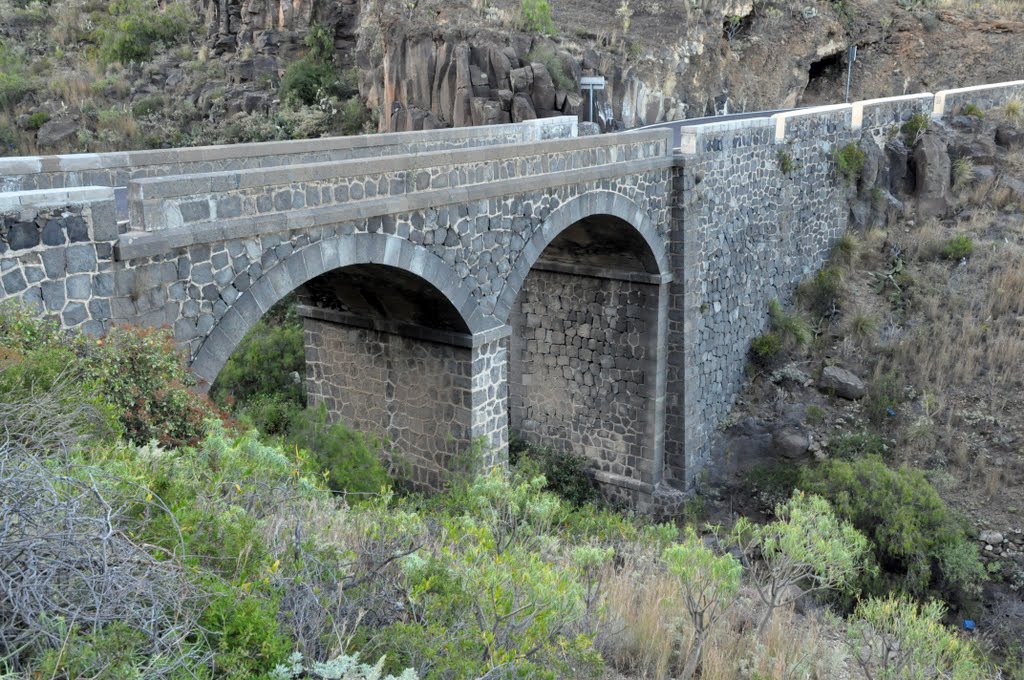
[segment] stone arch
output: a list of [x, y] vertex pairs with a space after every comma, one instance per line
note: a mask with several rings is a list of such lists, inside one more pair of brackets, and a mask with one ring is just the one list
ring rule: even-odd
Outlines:
[[324, 239], [297, 250], [268, 270], [241, 295], [215, 326], [200, 346], [192, 362], [192, 370], [208, 387], [215, 379], [240, 341], [257, 320], [277, 302], [304, 283], [327, 272], [354, 265], [372, 264], [389, 266], [404, 270], [426, 281], [450, 302], [473, 335], [503, 325], [480, 310], [477, 301], [452, 268], [439, 257], [422, 246], [393, 235], [361, 233]]
[[633, 227], [648, 247], [652, 268], [651, 274], [665, 275], [670, 271], [666, 246], [667, 238], [659, 234], [648, 213], [639, 205], [624, 195], [609, 191], [591, 191], [562, 204], [552, 211], [528, 241], [506, 279], [495, 305], [494, 317], [503, 321], [507, 320], [526, 278], [545, 250], [563, 231], [587, 217], [607, 215], [620, 219]]

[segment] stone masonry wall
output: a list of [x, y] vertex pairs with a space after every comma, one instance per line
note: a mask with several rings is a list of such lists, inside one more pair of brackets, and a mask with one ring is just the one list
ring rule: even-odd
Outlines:
[[0, 203], [0, 301], [15, 300], [57, 319], [64, 328], [78, 328], [90, 334], [101, 335], [109, 329], [115, 265], [112, 248], [117, 235], [113, 214], [113, 196], [108, 190], [99, 195], [95, 192], [60, 192], [55, 196], [43, 192], [25, 192], [16, 195], [8, 194]]
[[408, 468], [411, 481], [420, 489], [439, 489], [452, 457], [468, 450], [472, 445], [473, 366], [471, 349], [400, 336], [375, 330], [351, 327], [308, 317], [304, 319], [308, 399], [311, 404], [324, 404], [331, 419], [343, 422], [354, 429], [378, 435]]
[[447, 192], [460, 187], [567, 171], [665, 156], [668, 150], [664, 134], [620, 136], [615, 142], [593, 138], [565, 140], [558, 144], [539, 143], [453, 153], [443, 152], [362, 162], [321, 163], [280, 169], [214, 173], [184, 182], [177, 178], [139, 180], [131, 183], [129, 205], [132, 230], [154, 232], [173, 228], [201, 229], [212, 223], [224, 227], [227, 220], [258, 218], [278, 221], [276, 216], [298, 210], [330, 208], [380, 196], [397, 197], [440, 190]]
[[[742, 385], [750, 340], [766, 329], [768, 301], [789, 299], [796, 284], [821, 266], [848, 222], [847, 188], [835, 171], [834, 153], [855, 137], [850, 125], [850, 108], [793, 117], [786, 121], [784, 139], [777, 144], [777, 120], [746, 121], [701, 135], [696, 153], [681, 160], [674, 180], [675, 226], [670, 245], [675, 282], [671, 285], [667, 422], [667, 467], [670, 478], [679, 486], [691, 486], [709, 455], [712, 432], [731, 406]], [[780, 168], [780, 154], [787, 154], [796, 167], [789, 175]]]
[[630, 501], [642, 484], [648, 492], [654, 481], [647, 413], [654, 380], [651, 373], [652, 343], [656, 341], [657, 288], [651, 285], [534, 269], [527, 278], [509, 321], [512, 328], [509, 376], [510, 428], [531, 443], [582, 454], [589, 459], [607, 495]]

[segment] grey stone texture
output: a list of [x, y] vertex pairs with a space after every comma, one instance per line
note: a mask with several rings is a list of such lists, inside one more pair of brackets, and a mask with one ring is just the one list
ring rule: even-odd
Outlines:
[[649, 494], [656, 481], [648, 409], [653, 410], [656, 362], [658, 287], [654, 285], [535, 269], [528, 276], [511, 315], [512, 330], [509, 371], [509, 415], [511, 428], [531, 444], [569, 450], [588, 458], [604, 488], [615, 487], [616, 496], [625, 495], [635, 505], [634, 491]]
[[[241, 338], [277, 300], [319, 277], [359, 265], [399, 269], [437, 290], [460, 318], [465, 333], [343, 322], [319, 312], [306, 319], [310, 398], [327, 404], [333, 415], [380, 434], [409, 455], [417, 484], [436, 489], [454, 455], [480, 446], [487, 464], [500, 464], [507, 449], [509, 423], [535, 441], [585, 453], [608, 496], [663, 514], [677, 507], [710, 455], [712, 435], [741, 388], [749, 341], [766, 327], [768, 301], [789, 298], [796, 283], [819, 267], [850, 222], [852, 188], [837, 175], [834, 155], [845, 143], [874, 144], [873, 163], [896, 128], [915, 112], [954, 117], [967, 102], [989, 109], [1024, 93], [1023, 82], [780, 113], [769, 118], [729, 121], [668, 130], [577, 137], [575, 119], [551, 118], [515, 125], [257, 145], [0, 160], [0, 300], [17, 299], [68, 326], [99, 334], [113, 322], [170, 327], [199, 378], [211, 383]], [[624, 274], [601, 264], [625, 232], [639, 268]], [[120, 219], [115, 206], [127, 186], [131, 220]], [[542, 257], [556, 239], [571, 232], [553, 259]], [[794, 161], [789, 172], [781, 171], [780, 151]]]

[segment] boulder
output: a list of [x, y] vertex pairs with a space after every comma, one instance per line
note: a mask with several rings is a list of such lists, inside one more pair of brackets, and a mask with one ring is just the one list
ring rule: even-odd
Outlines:
[[1024, 181], [1016, 178], [1004, 175], [1000, 180], [1000, 184], [1010, 190], [1016, 196], [1016, 200], [1020, 201], [1024, 201]]
[[514, 95], [511, 106], [511, 121], [516, 123], [537, 118], [537, 114], [529, 97], [523, 93], [518, 93]]
[[533, 81], [530, 93], [534, 109], [541, 118], [548, 112], [557, 110], [556, 99], [557, 93], [552, 79], [546, 67], [539, 63], [532, 63]]
[[936, 134], [927, 131], [914, 148], [913, 155], [916, 173], [916, 193], [918, 212], [921, 217], [944, 217], [949, 210], [951, 195], [951, 162], [945, 142]]
[[36, 136], [39, 147], [50, 147], [55, 146], [76, 136], [79, 130], [79, 123], [69, 120], [52, 120], [43, 124], [39, 129]]
[[957, 139], [949, 145], [949, 155], [954, 158], [968, 158], [976, 163], [990, 165], [995, 163], [997, 155], [997, 147], [993, 137], [978, 135]]
[[1003, 542], [1004, 536], [999, 532], [990, 530], [980, 531], [979, 539], [986, 544], [997, 546]]
[[503, 111], [511, 111], [511, 108], [514, 94], [511, 90], [505, 89], [497, 90], [496, 97]]
[[805, 455], [809, 449], [810, 443], [808, 436], [797, 427], [789, 426], [785, 426], [775, 431], [772, 437], [772, 443], [776, 453], [786, 458], [793, 459], [801, 457]]
[[975, 182], [983, 183], [995, 180], [996, 174], [994, 167], [989, 165], [975, 165], [973, 168], [973, 178]]
[[996, 130], [995, 137], [995, 141], [998, 145], [1012, 149], [1024, 148], [1024, 127], [1019, 127], [1005, 124], [999, 126]]
[[533, 83], [533, 70], [529, 67], [521, 67], [523, 68], [511, 69], [509, 77], [512, 90], [515, 93], [529, 93]]
[[491, 125], [512, 122], [508, 112], [502, 110], [499, 101], [476, 97], [472, 101], [472, 117], [474, 125]]
[[866, 393], [865, 384], [853, 373], [837, 366], [827, 366], [823, 370], [818, 382], [818, 386], [821, 391], [844, 398], [854, 400], [862, 398]]

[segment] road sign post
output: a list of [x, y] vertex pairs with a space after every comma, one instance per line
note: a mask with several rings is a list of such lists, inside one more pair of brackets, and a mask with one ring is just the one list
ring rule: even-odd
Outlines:
[[589, 114], [588, 122], [594, 122], [594, 109], [593, 100], [595, 91], [605, 89], [605, 78], [602, 76], [586, 76], [581, 78], [580, 82], [581, 88], [588, 90]]

